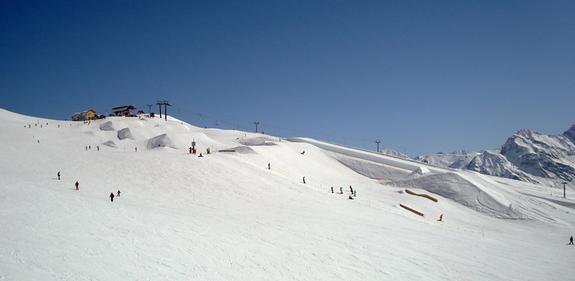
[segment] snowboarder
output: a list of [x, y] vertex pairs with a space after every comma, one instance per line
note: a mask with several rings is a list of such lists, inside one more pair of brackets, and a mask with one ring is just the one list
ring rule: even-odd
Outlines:
[[268, 170], [271, 170], [271, 163], [268, 163]]
[[351, 185], [349, 186], [350, 188], [350, 192], [353, 194], [354, 191]]
[[349, 195], [348, 199], [353, 200], [355, 199], [351, 196], [353, 195]]
[[79, 183], [77, 180], [75, 184], [76, 190], [80, 191], [79, 190]]
[[334, 191], [333, 186], [331, 186], [331, 192], [333, 195]]
[[344, 188], [340, 187], [340, 194], [343, 194], [343, 189]]
[[58, 171], [57, 176], [58, 180], [60, 180], [60, 171]]
[[117, 197], [121, 197], [120, 196], [121, 193], [119, 189], [117, 192]]
[[569, 245], [574, 245], [573, 240], [573, 236], [571, 236], [570, 239]]
[[442, 222], [440, 221], [443, 221], [443, 214], [440, 214], [440, 216], [438, 220], [438, 221]]
[[114, 193], [112, 192], [110, 195], [111, 202], [113, 202], [114, 197]]
[[303, 180], [302, 178], [304, 184], [306, 184], [305, 176], [303, 176]]

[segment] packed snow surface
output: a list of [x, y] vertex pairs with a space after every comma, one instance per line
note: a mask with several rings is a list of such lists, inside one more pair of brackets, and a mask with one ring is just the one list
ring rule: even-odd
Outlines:
[[[288, 140], [266, 135], [226, 130], [198, 128], [176, 119], [114, 117], [88, 122], [70, 122], [35, 118], [0, 110], [0, 280], [459, 280], [574, 280], [575, 246], [567, 246], [569, 235], [575, 235], [575, 193], [564, 199], [559, 189], [464, 171], [443, 168], [403, 159], [303, 138]], [[114, 128], [129, 128], [132, 137], [120, 140]], [[437, 198], [438, 202], [404, 193], [405, 188]], [[423, 218], [398, 207], [400, 203], [423, 213]], [[192, 141], [203, 157], [187, 153]], [[118, 190], [122, 193], [111, 202], [109, 194]], [[350, 185], [358, 194], [350, 200]], [[443, 222], [436, 221], [443, 213]], [[79, 191], [73, 186], [78, 180]]]

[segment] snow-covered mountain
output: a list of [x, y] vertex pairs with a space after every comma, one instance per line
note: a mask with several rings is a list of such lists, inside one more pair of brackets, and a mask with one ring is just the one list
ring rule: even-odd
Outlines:
[[[526, 280], [571, 280], [575, 273], [571, 263], [575, 256], [574, 247], [564, 245], [575, 227], [573, 189], [565, 199], [560, 192], [545, 186], [486, 175], [471, 171], [443, 168], [405, 159], [305, 138], [288, 139], [240, 131], [200, 128], [176, 119], [113, 117], [84, 123], [30, 117], [0, 109], [0, 280], [383, 280]], [[199, 155], [189, 154], [191, 141], [196, 142]], [[121, 192], [112, 202], [109, 194]], [[79, 190], [73, 185], [78, 180]]]
[[471, 170], [485, 174], [535, 183], [542, 183], [548, 185], [560, 186], [564, 181], [571, 184], [575, 176], [575, 124], [569, 130], [559, 135], [547, 135], [527, 129], [520, 130], [507, 140], [503, 146], [497, 150], [484, 151], [480, 153], [466, 153], [434, 154], [418, 157], [417, 160], [424, 161], [437, 166]]
[[438, 153], [421, 156], [416, 157], [415, 159], [431, 165], [443, 167], [447, 167], [459, 169], [467, 166], [472, 159], [480, 153], [475, 152], [471, 152], [464, 150], [459, 150], [449, 153]]

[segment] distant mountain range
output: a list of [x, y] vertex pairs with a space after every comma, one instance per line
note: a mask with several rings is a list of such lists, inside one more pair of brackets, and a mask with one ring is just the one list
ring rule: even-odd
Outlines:
[[571, 183], [575, 177], [575, 124], [570, 129], [559, 135], [547, 135], [528, 129], [520, 130], [510, 137], [500, 149], [477, 152], [459, 151], [451, 153], [441, 153], [419, 156], [416, 160], [438, 166], [477, 171], [484, 174], [508, 178], [535, 183], [559, 186], [564, 182]]

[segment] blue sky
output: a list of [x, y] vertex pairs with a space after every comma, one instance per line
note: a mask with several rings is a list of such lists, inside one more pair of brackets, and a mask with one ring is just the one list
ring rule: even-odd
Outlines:
[[0, 107], [25, 114], [65, 119], [75, 112], [91, 107], [104, 114], [114, 106], [130, 103], [142, 108], [158, 99], [166, 99], [174, 105], [169, 110], [177, 117], [196, 125], [253, 130], [255, 120], [265, 132], [282, 136], [307, 136], [360, 147], [375, 148], [374, 139], [382, 139], [384, 146], [413, 155], [460, 149], [497, 148], [519, 128], [530, 128], [546, 133], [561, 133], [575, 122], [575, 1], [196, 1], [3, 1], [0, 6]]

